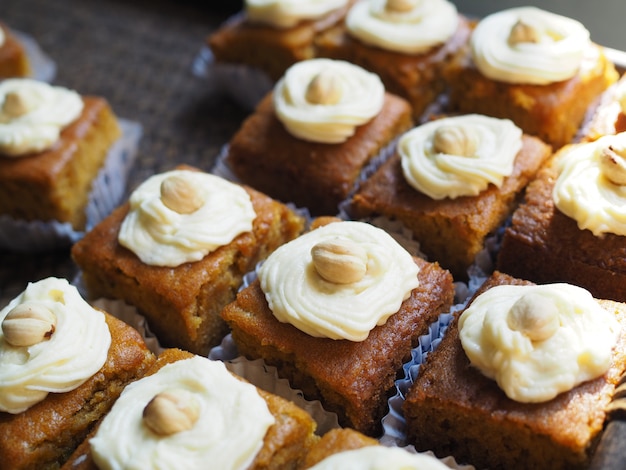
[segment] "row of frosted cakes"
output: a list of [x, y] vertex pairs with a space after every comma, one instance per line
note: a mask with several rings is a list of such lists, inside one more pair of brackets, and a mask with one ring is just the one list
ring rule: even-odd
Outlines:
[[[580, 22], [533, 7], [522, 7], [499, 11], [480, 20], [466, 18], [450, 1], [388, 0], [329, 0], [295, 5], [290, 2], [247, 0], [243, 10], [206, 39], [214, 72], [231, 71], [226, 84], [232, 84], [234, 97], [248, 95], [243, 89], [253, 87], [255, 82], [270, 84], [279, 80], [294, 63], [315, 58], [346, 60], [378, 75], [388, 91], [409, 101], [415, 120], [421, 120], [427, 110], [444, 99], [446, 110], [452, 112], [475, 112], [512, 120], [523, 129], [556, 147], [569, 143], [576, 133], [588, 108], [602, 91], [616, 79], [616, 72], [601, 47], [591, 42], [589, 32]], [[244, 81], [243, 69], [250, 72], [250, 80]], [[259, 73], [271, 80], [258, 80]]]
[[[0, 468], [200, 468], [213, 458], [219, 468], [450, 468], [444, 457], [478, 468], [587, 468], [600, 438], [626, 361], [625, 304], [616, 283], [605, 281], [619, 275], [620, 203], [626, 136], [618, 132], [621, 113], [597, 112], [577, 143], [557, 144], [515, 122], [515, 117], [490, 116], [484, 111], [447, 112], [417, 123], [410, 101], [389, 91], [379, 75], [344, 59], [314, 58], [293, 63], [232, 138], [212, 173], [182, 165], [147, 179], [119, 206], [72, 245], [72, 256], [80, 270], [79, 291], [64, 279], [34, 281], [0, 313], [0, 392], [0, 433], [12, 438], [0, 441]], [[295, 389], [336, 415], [340, 428], [316, 433], [316, 418], [299, 406], [226, 371], [224, 362], [207, 358], [229, 336], [238, 355], [272, 368]], [[509, 29], [516, 47], [534, 49], [547, 41], [568, 42], [571, 22], [523, 8]], [[85, 303], [103, 297], [117, 299], [133, 306], [159, 340], [159, 351], [151, 351], [135, 328]], [[379, 444], [398, 378], [416, 366], [420, 369], [400, 399], [402, 450]], [[593, 96], [612, 108], [619, 97], [617, 73], [595, 45], [595, 82], [605, 82]], [[535, 84], [516, 88], [557, 103], [558, 116], [570, 110], [561, 88]], [[442, 318], [449, 318], [423, 363], [415, 359], [416, 348]], [[579, 64], [576, 77], [557, 82], [582, 99], [583, 66]], [[394, 16], [409, 12], [412, 2], [393, 2]], [[602, 117], [615, 116], [614, 132]]]

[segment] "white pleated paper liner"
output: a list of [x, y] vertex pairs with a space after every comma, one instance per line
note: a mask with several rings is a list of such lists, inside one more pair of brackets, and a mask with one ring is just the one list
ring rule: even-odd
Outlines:
[[[412, 453], [417, 453], [414, 447], [406, 444], [404, 420], [398, 408], [403, 400], [393, 397], [389, 400], [390, 412], [383, 419], [383, 434], [379, 440], [382, 445], [401, 447]], [[213, 348], [208, 355], [210, 359], [224, 361], [230, 370], [231, 364], [243, 364], [247, 362], [254, 363], [259, 367], [266, 369], [272, 373], [276, 382], [284, 382], [284, 387], [292, 397], [294, 391], [288, 384], [288, 380], [278, 378], [276, 368], [268, 366], [261, 360], [250, 361], [240, 356], [231, 335], [229, 333], [219, 346]], [[318, 425], [317, 434], [322, 435], [329, 430], [339, 426], [336, 415], [325, 411], [322, 404], [318, 401], [310, 402], [306, 401], [300, 391], [296, 391], [298, 396], [308, 404], [305, 408], [315, 418]], [[429, 328], [429, 334], [420, 338], [420, 345], [415, 350], [414, 355], [420, 354], [420, 360], [424, 354], [417, 352], [423, 349], [429, 350], [438, 344], [450, 321], [452, 314], [441, 315], [439, 320]], [[472, 470], [474, 467], [457, 464], [453, 457], [448, 457], [440, 460], [452, 469], [463, 470]], [[258, 264], [256, 270], [247, 274], [240, 289], [244, 289], [257, 278]], [[291, 399], [281, 393], [273, 392], [285, 398]], [[254, 381], [253, 383], [261, 388], [265, 388]], [[434, 455], [431, 451], [424, 453]], [[313, 410], [309, 410], [309, 406], [313, 406]], [[300, 402], [295, 402], [300, 406]]]
[[31, 78], [44, 82], [51, 83], [56, 76], [57, 69], [56, 62], [42, 49], [37, 41], [31, 36], [23, 32], [11, 29], [11, 33], [23, 46], [29, 61], [31, 69]]
[[[108, 153], [105, 163], [94, 181], [86, 210], [87, 216], [86, 230], [89, 230], [108, 215], [113, 209], [119, 205], [125, 195], [127, 179], [138, 151], [139, 144], [143, 131], [141, 124], [125, 119], [118, 119], [122, 132], [121, 137], [113, 144]], [[7, 215], [0, 215], [0, 249], [19, 252], [39, 252], [68, 247], [84, 236], [84, 232], [73, 229], [70, 223], [17, 220]]]
[[245, 110], [252, 111], [265, 95], [273, 89], [274, 83], [266, 73], [255, 67], [240, 64], [228, 63], [219, 63], [215, 61], [212, 51], [208, 46], [203, 46], [192, 62], [192, 75], [204, 79], [208, 85], [208, 89], [215, 93], [226, 94]]

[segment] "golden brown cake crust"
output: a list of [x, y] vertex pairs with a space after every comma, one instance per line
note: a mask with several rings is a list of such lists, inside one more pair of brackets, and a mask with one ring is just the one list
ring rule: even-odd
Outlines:
[[437, 261], [445, 268], [450, 270], [457, 280], [467, 279], [467, 269], [474, 261], [476, 254], [483, 249], [485, 237], [500, 226], [515, 207], [525, 187], [534, 176], [541, 165], [551, 155], [551, 148], [536, 138], [524, 135], [523, 146], [515, 160], [513, 173], [504, 180], [501, 188], [491, 185], [477, 196], [469, 196], [452, 199], [434, 200], [410, 186], [403, 176], [399, 155], [396, 154], [362, 185], [351, 201], [350, 215], [357, 218], [381, 215], [402, 221], [420, 243], [420, 249], [432, 260]]
[[0, 46], [0, 79], [9, 78], [20, 78], [29, 77], [31, 70], [30, 61], [22, 44], [16, 38], [5, 24], [0, 21], [0, 28], [4, 34], [5, 39], [4, 43]]
[[495, 117], [511, 119], [528, 134], [537, 136], [557, 149], [564, 145], [569, 144], [576, 135], [590, 106], [606, 89], [618, 79], [618, 74], [614, 66], [608, 59], [600, 46], [592, 45], [587, 51], [578, 74], [571, 79], [546, 85], [510, 84], [489, 79], [482, 75], [473, 64], [469, 50], [450, 65], [446, 72], [450, 88], [449, 97], [451, 110], [466, 113], [479, 113]]
[[[615, 386], [626, 367], [626, 305], [599, 299], [600, 306], [615, 313], [622, 326], [622, 332], [614, 353], [610, 370], [603, 376], [561, 394], [549, 402], [538, 404], [524, 404], [508, 399], [495, 382], [487, 378], [471, 366], [458, 338], [458, 313], [446, 333], [441, 343], [421, 367], [419, 375], [407, 394], [403, 409], [406, 418], [409, 443], [414, 444], [418, 450], [432, 450], [440, 457], [454, 455], [457, 461], [471, 463], [479, 468], [508, 469], [567, 469], [586, 468], [604, 422], [607, 406], [611, 400]], [[496, 271], [482, 287], [481, 292], [495, 285], [508, 284], [531, 284]]]
[[0, 155], [0, 213], [9, 215], [17, 219], [70, 222], [75, 229], [83, 229], [86, 219], [85, 211], [92, 182], [105, 161], [109, 148], [121, 133], [117, 120], [106, 100], [98, 97], [83, 97], [84, 107], [80, 117], [62, 131], [59, 141], [49, 150], [28, 156], [13, 158]]
[[229, 63], [253, 66], [263, 71], [273, 80], [278, 80], [290, 66], [299, 61], [310, 59], [316, 56], [314, 45], [314, 38], [324, 30], [343, 20], [349, 8], [355, 1], [350, 0], [347, 5], [332, 12], [320, 19], [303, 21], [293, 27], [281, 29], [266, 25], [252, 23], [247, 20], [245, 14], [241, 13], [233, 17], [207, 38], [207, 42], [214, 56], [216, 63]]
[[408, 54], [387, 50], [366, 44], [351, 36], [346, 27], [345, 22], [340, 23], [317, 36], [315, 40], [317, 56], [349, 61], [379, 75], [387, 91], [407, 99], [413, 108], [413, 117], [417, 122], [426, 109], [445, 89], [446, 83], [442, 73], [448, 61], [461, 50], [468, 40], [475, 23], [459, 15], [459, 24], [451, 38], [444, 45], [437, 46], [424, 53], [416, 54]]
[[355, 430], [348, 428], [340, 428], [330, 430], [320, 438], [320, 440], [313, 445], [307, 454], [303, 464], [302, 469], [308, 469], [328, 457], [337, 453], [349, 450], [353, 450], [369, 446], [380, 445], [376, 439], [367, 436]]
[[96, 423], [110, 408], [126, 384], [142, 376], [155, 361], [155, 357], [147, 348], [142, 337], [137, 331], [109, 314], [104, 314], [111, 333], [112, 340], [106, 363], [97, 373], [76, 389], [67, 393], [49, 394], [47, 398], [24, 412], [16, 415], [0, 412], [0, 451], [0, 470], [38, 470], [59, 468], [93, 428]]
[[254, 113], [244, 121], [241, 127], [230, 141], [227, 159], [227, 163], [242, 181], [269, 195], [285, 202], [291, 202], [309, 209], [313, 215], [334, 215], [338, 213], [338, 204], [347, 197], [364, 167], [400, 134], [410, 128], [412, 124], [410, 104], [403, 99], [387, 93], [381, 112], [369, 122], [357, 128], [355, 134], [342, 144], [328, 144], [307, 142], [292, 136], [274, 114], [271, 92], [261, 102]]
[[222, 316], [232, 328], [232, 335], [240, 353], [250, 358], [262, 358], [268, 363], [277, 367], [280, 375], [289, 379], [292, 386], [302, 390], [307, 398], [320, 400], [325, 408], [338, 414], [340, 423], [369, 435], [376, 435], [381, 429], [380, 421], [387, 408], [387, 398], [393, 387], [397, 372], [410, 355], [411, 348], [417, 345], [419, 336], [427, 332], [428, 326], [450, 307], [454, 292], [451, 275], [437, 265], [415, 258], [420, 268], [419, 276], [420, 284], [403, 304], [399, 312], [389, 318], [386, 323], [373, 329], [367, 339], [361, 342], [311, 337], [293, 326], [276, 320], [268, 306], [258, 280], [238, 294], [237, 300], [224, 308]]
[[594, 297], [616, 300], [622, 302], [626, 301], [626, 237], [608, 233], [601, 237], [596, 237], [590, 230], [580, 230], [575, 220], [565, 215], [555, 207], [552, 197], [552, 193], [558, 173], [558, 162], [570, 148], [566, 147], [547, 162], [527, 188], [525, 201], [514, 213], [511, 226], [506, 229], [497, 262], [497, 269], [519, 278], [531, 280], [536, 283], [559, 282], [566, 282], [582, 286], [591, 292]]
[[[264, 445], [257, 455], [253, 463], [248, 470], [293, 470], [300, 468], [300, 463], [308, 452], [309, 448], [317, 442], [319, 437], [315, 435], [316, 423], [308, 413], [290, 401], [260, 389], [256, 389], [267, 404], [269, 409], [276, 421], [268, 430], [264, 439]], [[88, 440], [85, 440], [61, 470], [98, 470], [91, 456]], [[154, 374], [164, 366], [177, 361], [191, 358], [194, 354], [178, 349], [165, 349], [158, 357], [156, 361], [146, 374], [146, 376]]]
[[244, 187], [250, 196], [256, 215], [252, 231], [240, 235], [228, 245], [219, 248], [198, 262], [186, 263], [174, 268], [146, 265], [132, 252], [119, 244], [117, 238], [121, 224], [128, 211], [128, 203], [115, 210], [112, 214], [99, 224], [72, 248], [72, 256], [82, 271], [90, 296], [95, 297], [101, 296], [122, 299], [138, 308], [147, 319], [151, 328], [163, 346], [178, 347], [202, 355], [207, 355], [211, 347], [216, 346], [227, 333], [227, 328], [219, 315], [222, 306], [233, 300], [244, 274], [252, 270], [256, 264], [279, 246], [300, 234], [304, 227], [304, 219], [284, 205], [249, 187]]

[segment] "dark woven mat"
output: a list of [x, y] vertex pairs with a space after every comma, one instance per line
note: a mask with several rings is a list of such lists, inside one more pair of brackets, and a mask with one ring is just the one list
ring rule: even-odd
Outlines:
[[[205, 82], [191, 73], [191, 65], [204, 43], [205, 37], [232, 13], [241, 7], [241, 3], [233, 0], [196, 2], [181, 0], [54, 0], [0, 0], [0, 19], [14, 29], [32, 36], [57, 65], [56, 77], [53, 83], [77, 90], [82, 94], [100, 95], [108, 99], [118, 116], [141, 123], [143, 130], [139, 153], [129, 180], [129, 190], [152, 174], [169, 169], [179, 163], [187, 163], [203, 169], [210, 169], [223, 143], [227, 142], [245, 116], [245, 112], [229, 99], [211, 91]], [[0, 252], [0, 302], [21, 292], [28, 282], [51, 276], [73, 278], [76, 270], [66, 251], [32, 255]]]

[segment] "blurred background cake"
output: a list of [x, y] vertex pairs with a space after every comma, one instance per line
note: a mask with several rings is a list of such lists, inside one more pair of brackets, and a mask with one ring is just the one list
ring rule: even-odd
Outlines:
[[464, 47], [470, 36], [473, 23], [459, 13], [454, 5], [446, 0], [436, 0], [425, 2], [415, 0], [359, 1], [351, 7], [345, 19], [317, 36], [315, 40], [317, 56], [349, 61], [379, 75], [388, 91], [404, 98], [412, 104], [414, 120], [418, 121], [427, 109], [446, 90], [442, 70], [448, 61]]

